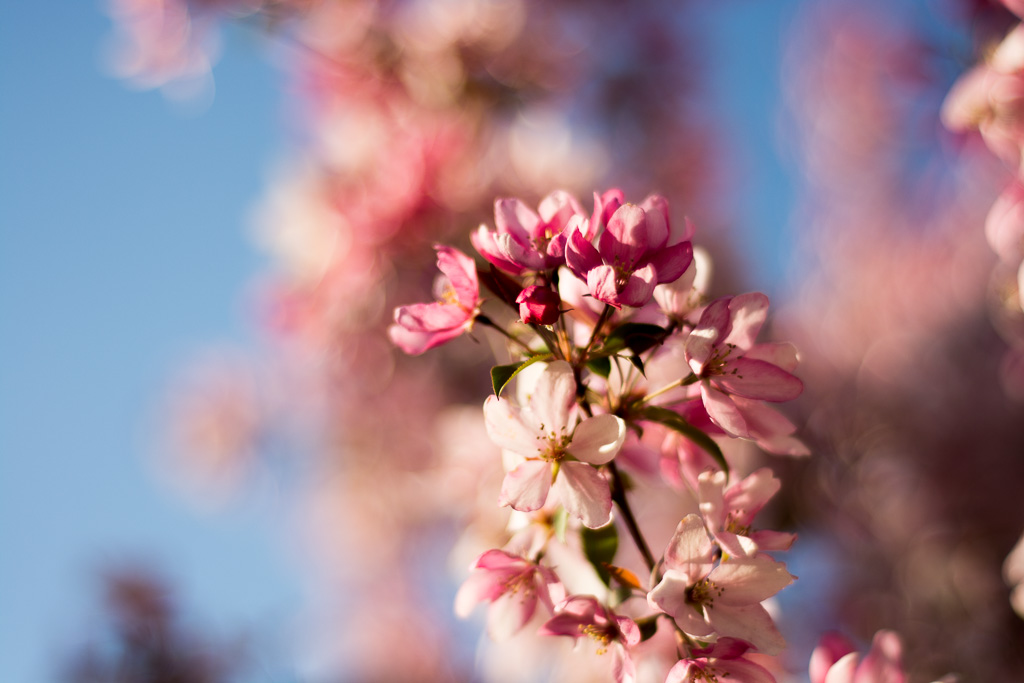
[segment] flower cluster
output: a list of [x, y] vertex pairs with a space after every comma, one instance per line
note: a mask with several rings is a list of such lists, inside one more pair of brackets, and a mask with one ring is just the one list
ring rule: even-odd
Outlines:
[[[754, 528], [755, 517], [781, 486], [768, 467], [739, 476], [732, 442], [756, 443], [771, 453], [805, 455], [792, 423], [770, 405], [799, 397], [804, 387], [794, 373], [799, 356], [791, 345], [757, 342], [769, 308], [766, 295], [753, 293], [707, 300], [707, 257], [692, 247], [693, 223], [672, 221], [666, 199], [655, 194], [634, 205], [617, 188], [594, 196], [594, 211], [586, 213], [577, 199], [561, 190], [544, 197], [536, 211], [518, 199], [497, 200], [494, 227], [480, 226], [471, 241], [489, 265], [477, 268], [472, 259], [451, 247], [437, 246], [440, 278], [435, 302], [398, 307], [388, 335], [409, 354], [419, 354], [467, 332], [499, 333], [506, 342], [508, 361], [491, 369], [493, 392], [482, 405], [488, 438], [501, 449], [504, 480], [493, 498], [512, 511], [502, 547], [490, 547], [478, 556], [456, 599], [456, 612], [467, 616], [480, 602], [488, 605], [488, 632], [500, 641], [532, 626], [540, 636], [567, 636], [603, 655], [616, 682], [637, 680], [637, 656], [662, 663], [667, 681], [715, 680], [717, 674], [742, 680], [775, 681], [766, 663], [786, 645], [765, 604], [796, 578], [769, 553], [789, 549], [793, 534]], [[662, 510], [642, 510], [641, 491], [668, 490], [677, 528], [659, 557], [651, 551], [652, 528], [666, 522]], [[618, 548], [619, 532], [629, 533], [636, 551]]]

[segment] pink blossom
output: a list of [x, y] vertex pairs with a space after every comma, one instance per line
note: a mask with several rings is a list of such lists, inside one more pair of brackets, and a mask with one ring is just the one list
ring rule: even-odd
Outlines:
[[678, 661], [668, 673], [665, 683], [697, 683], [709, 681], [729, 680], [739, 683], [775, 683], [775, 678], [767, 669], [743, 656], [750, 647], [747, 643], [730, 638], [721, 638], [711, 647], [694, 650], [692, 657]]
[[608, 483], [595, 468], [613, 459], [625, 440], [626, 424], [618, 417], [606, 414], [585, 418], [577, 424], [576, 383], [571, 366], [562, 360], [544, 366], [530, 390], [525, 405], [517, 405], [506, 399], [489, 396], [483, 405], [488, 435], [500, 447], [524, 459], [505, 475], [500, 496], [500, 503], [524, 512], [538, 510], [544, 505], [552, 488], [570, 515], [580, 519], [585, 526], [596, 528], [607, 524], [611, 518], [611, 498]]
[[479, 286], [474, 261], [457, 249], [440, 245], [435, 247], [438, 253], [437, 265], [447, 279], [440, 280], [438, 302], [401, 306], [395, 310], [395, 324], [388, 329], [390, 340], [407, 353], [415, 355], [445, 343], [471, 329], [476, 315], [479, 301]]
[[636, 668], [630, 656], [627, 648], [639, 644], [641, 635], [638, 626], [629, 618], [616, 615], [613, 611], [600, 604], [594, 596], [571, 596], [558, 608], [555, 616], [543, 625], [539, 631], [539, 635], [568, 636], [578, 640], [585, 636], [597, 644], [597, 654], [602, 655], [610, 652], [612, 656], [613, 677], [617, 683], [634, 683], [636, 679]]
[[[673, 230], [669, 220], [667, 200], [657, 195], [651, 195], [639, 205], [623, 204], [616, 209], [601, 232], [579, 220], [571, 232], [565, 253], [567, 265], [577, 277], [586, 282], [591, 295], [603, 302], [618, 308], [624, 306], [639, 307], [651, 300], [656, 285], [677, 280], [692, 262], [692, 224], [686, 222], [683, 227]], [[617, 199], [609, 198], [609, 205], [614, 205]]]
[[881, 630], [875, 634], [870, 651], [863, 659], [854, 651], [851, 643], [841, 635], [832, 633], [826, 634], [812, 654], [809, 669], [811, 683], [905, 683], [906, 679], [901, 662], [902, 647], [898, 636], [894, 631]]
[[762, 293], [751, 293], [732, 297], [725, 297], [712, 302], [704, 311], [697, 326], [687, 339], [683, 350], [691, 371], [700, 379], [700, 390], [704, 405], [713, 421], [730, 435], [755, 439], [775, 417], [759, 411], [757, 401], [781, 402], [795, 399], [803, 390], [803, 383], [790, 372], [797, 364], [796, 350], [789, 344], [754, 344], [767, 315], [768, 298]]
[[561, 314], [560, 310], [561, 300], [556, 292], [550, 288], [531, 285], [522, 290], [516, 300], [519, 305], [520, 317], [521, 321], [528, 324], [552, 325], [557, 321]]
[[491, 263], [500, 269], [518, 276], [527, 271], [542, 271], [556, 268], [563, 263], [566, 240], [566, 228], [572, 216], [583, 216], [583, 209], [575, 198], [563, 191], [557, 191], [550, 194], [541, 201], [538, 215], [519, 199], [500, 199], [495, 202], [495, 230], [491, 231], [483, 225], [470, 237], [474, 247]]
[[488, 632], [494, 640], [506, 639], [523, 628], [535, 614], [538, 603], [543, 604], [552, 614], [554, 604], [565, 599], [565, 591], [552, 569], [494, 548], [486, 552], [478, 558], [472, 567], [472, 573], [462, 585], [455, 598], [455, 612], [461, 617], [466, 617], [480, 602], [491, 602], [488, 614]]
[[1012, 265], [1019, 263], [1024, 256], [1024, 184], [1015, 179], [1003, 192], [992, 206], [986, 219], [985, 232], [989, 244], [1003, 262]]
[[715, 567], [714, 548], [708, 536], [704, 522], [698, 515], [690, 514], [680, 522], [665, 552], [665, 571], [660, 581], [648, 595], [649, 605], [670, 615], [685, 633], [700, 638], [716, 633], [720, 636], [741, 639], [763, 653], [773, 655], [782, 651], [786, 643], [761, 603], [795, 580], [782, 564], [765, 555], [742, 555], [725, 558]]
[[698, 492], [701, 512], [716, 540], [725, 552], [731, 555], [747, 554], [751, 549], [748, 544], [741, 542], [739, 537], [747, 538], [755, 544], [755, 551], [767, 551], [788, 550], [795, 539], [795, 534], [764, 530], [753, 530], [751, 526], [756, 515], [781, 487], [781, 482], [775, 478], [770, 468], [762, 468], [726, 488], [727, 477], [723, 471], [705, 472], [698, 477]]

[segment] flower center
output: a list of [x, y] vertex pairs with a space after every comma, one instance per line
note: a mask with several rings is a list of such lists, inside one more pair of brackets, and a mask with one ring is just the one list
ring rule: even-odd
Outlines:
[[688, 602], [698, 605], [712, 607], [716, 598], [721, 596], [724, 592], [724, 587], [719, 586], [715, 582], [706, 578], [699, 581], [690, 589]]
[[580, 624], [578, 628], [581, 633], [587, 636], [598, 644], [597, 654], [601, 655], [606, 653], [609, 645], [613, 638], [611, 633], [605, 628], [601, 628], [594, 624]]

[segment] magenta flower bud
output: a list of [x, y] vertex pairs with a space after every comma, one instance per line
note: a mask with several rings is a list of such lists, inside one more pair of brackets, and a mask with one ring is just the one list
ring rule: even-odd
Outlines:
[[558, 294], [550, 288], [533, 285], [523, 289], [515, 301], [519, 304], [520, 315], [522, 322], [529, 324], [551, 325], [557, 320], [560, 314], [561, 301]]

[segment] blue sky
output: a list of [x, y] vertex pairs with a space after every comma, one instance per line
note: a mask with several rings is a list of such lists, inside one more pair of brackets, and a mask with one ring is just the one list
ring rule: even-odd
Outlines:
[[115, 562], [140, 560], [158, 565], [179, 588], [181, 601], [221, 630], [263, 627], [294, 610], [301, 588], [283, 550], [278, 511], [265, 501], [251, 502], [211, 518], [190, 509], [154, 476], [147, 457], [160, 400], [174, 369], [212, 343], [248, 343], [255, 335], [245, 311], [243, 290], [262, 262], [244, 234], [246, 210], [259, 196], [281, 132], [279, 77], [249, 33], [232, 31], [218, 73], [216, 104], [202, 115], [184, 115], [155, 92], [137, 93], [103, 74], [98, 54], [111, 25], [96, 2], [41, 3], [7, 2], [0, 23], [0, 496], [0, 680], [31, 683], [53, 679], [55, 657], [79, 644], [91, 625], [100, 571]]
[[[157, 565], [178, 586], [180, 601], [216, 630], [233, 631], [278, 624], [282, 640], [303, 599], [299, 572], [288, 560], [285, 511], [268, 500], [251, 500], [215, 516], [200, 515], [159, 482], [146, 460], [160, 400], [174, 369], [211, 344], [253, 344], [259, 336], [246, 312], [244, 289], [264, 264], [246, 236], [245, 216], [261, 193], [283, 134], [281, 76], [270, 64], [257, 37], [243, 29], [229, 29], [223, 58], [216, 67], [217, 98], [206, 112], [185, 114], [154, 92], [135, 92], [103, 74], [98, 55], [111, 26], [97, 2], [5, 3], [0, 24], [0, 525], [0, 680], [33, 683], [53, 679], [56, 658], [81, 643], [95, 613], [97, 577], [111, 563], [139, 560]], [[750, 282], [777, 283], [787, 264], [777, 238], [788, 221], [790, 183], [775, 153], [778, 52], [787, 18], [797, 2], [732, 2], [708, 15], [708, 34], [743, 50], [724, 49], [714, 82], [735, 85], [712, 92], [735, 135], [732, 145], [745, 151], [738, 177], [746, 194], [735, 221], [750, 232]]]

